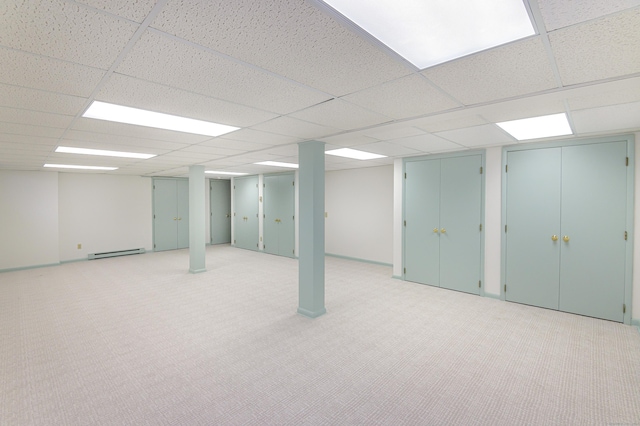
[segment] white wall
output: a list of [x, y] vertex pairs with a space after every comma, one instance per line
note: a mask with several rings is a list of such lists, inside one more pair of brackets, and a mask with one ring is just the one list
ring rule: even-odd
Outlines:
[[325, 223], [325, 252], [330, 254], [389, 264], [393, 263], [393, 234], [394, 190], [393, 165], [340, 171], [330, 171], [325, 174], [325, 210], [328, 214]]
[[58, 203], [58, 177], [56, 172], [38, 172], [0, 171], [0, 270], [38, 265], [54, 264], [59, 262]]
[[[138, 248], [153, 249], [152, 238], [152, 179], [143, 177], [94, 174], [59, 173], [59, 206], [60, 260], [65, 261], [87, 258], [88, 253], [122, 250]], [[82, 245], [81, 249], [77, 248], [78, 243]]]
[[499, 297], [500, 293], [501, 271], [501, 193], [502, 189], [501, 185], [502, 177], [502, 147], [493, 147], [486, 149], [485, 157], [485, 245], [484, 286], [485, 294]]

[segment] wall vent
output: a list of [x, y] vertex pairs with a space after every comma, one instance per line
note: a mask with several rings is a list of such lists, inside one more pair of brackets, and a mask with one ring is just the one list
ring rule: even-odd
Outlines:
[[122, 256], [132, 255], [137, 254], [141, 254], [145, 253], [145, 248], [138, 248], [136, 249], [132, 249], [116, 251], [96, 253], [91, 253], [87, 255], [89, 260], [105, 258], [111, 257]]

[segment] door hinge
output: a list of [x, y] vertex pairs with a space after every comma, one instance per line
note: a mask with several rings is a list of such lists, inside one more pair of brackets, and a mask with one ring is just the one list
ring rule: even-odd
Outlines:
[[505, 165], [505, 173], [508, 173], [508, 165]]
[[479, 280], [478, 285], [479, 288], [481, 288], [481, 280]]
[[505, 231], [503, 232], [507, 233], [507, 225], [505, 225]]
[[507, 286], [508, 285], [504, 284], [504, 291], [506, 294], [507, 290]]
[[236, 244], [236, 240], [234, 238], [234, 244]]
[[256, 188], [258, 188], [258, 184], [256, 184]]
[[257, 212], [256, 216], [258, 219], [259, 216]]
[[629, 157], [626, 157], [626, 165], [628, 168], [629, 164]]
[[154, 184], [153, 187], [154, 191], [156, 188]]
[[483, 227], [483, 226], [481, 223], [479, 226], [479, 230], [482, 231]]
[[296, 215], [292, 216], [292, 219], [295, 220], [295, 216]]
[[406, 274], [406, 266], [403, 270], [404, 274]]
[[154, 250], [156, 248], [156, 244], [154, 244]]
[[406, 219], [404, 222], [404, 226], [406, 227]]
[[153, 216], [154, 220], [156, 217], [155, 213]]
[[407, 178], [407, 174], [405, 171], [404, 176], [405, 180]]
[[625, 231], [624, 236], [625, 241], [629, 240], [628, 239], [628, 233], [629, 232]]
[[[257, 242], [256, 247], [259, 248], [259, 244]], [[266, 247], [266, 246], [265, 245], [265, 247]]]
[[626, 304], [623, 304], [623, 314], [627, 313], [626, 312]]
[[295, 186], [295, 181], [293, 181], [292, 184], [292, 186]]
[[480, 167], [480, 174], [483, 174], [483, 167]]

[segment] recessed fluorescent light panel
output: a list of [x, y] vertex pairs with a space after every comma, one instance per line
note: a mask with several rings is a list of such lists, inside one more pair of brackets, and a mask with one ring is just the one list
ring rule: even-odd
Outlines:
[[461, 57], [533, 35], [535, 31], [523, 0], [454, 0], [436, 1], [414, 0], [324, 0], [324, 2], [420, 69], [426, 68]]
[[326, 154], [343, 157], [360, 160], [368, 160], [381, 158], [385, 158], [387, 156], [366, 152], [362, 151], [348, 148], [342, 148], [333, 150], [325, 151], [325, 155]]
[[211, 174], [224, 175], [241, 176], [249, 174], [247, 173], [233, 172], [217, 171], [205, 171], [205, 173]]
[[289, 168], [296, 168], [296, 170], [299, 166], [298, 164], [282, 162], [270, 161], [266, 161], [262, 162], [258, 162], [253, 164], [271, 166]]
[[73, 165], [51, 164], [44, 164], [44, 166], [42, 167], [49, 168], [57, 168], [72, 169], [93, 170], [97, 170], [110, 171], [118, 169], [117, 167], [111, 167], [89, 166]]
[[569, 124], [565, 113], [515, 120], [505, 122], [495, 123], [501, 128], [518, 140], [525, 140], [549, 137], [569, 135], [573, 133]]
[[147, 159], [157, 156], [155, 154], [151, 154], [137, 153], [102, 150], [81, 148], [58, 146], [55, 151], [57, 153], [68, 153], [77, 154], [94, 155], [103, 156], [122, 157], [126, 158]]
[[236, 127], [182, 117], [112, 104], [98, 101], [94, 101], [83, 115], [83, 117], [143, 126], [183, 132], [211, 136], [218, 136], [240, 129]]

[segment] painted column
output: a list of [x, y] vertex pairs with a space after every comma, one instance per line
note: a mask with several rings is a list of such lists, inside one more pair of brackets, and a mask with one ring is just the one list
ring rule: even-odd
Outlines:
[[299, 143], [299, 266], [299, 302], [298, 313], [311, 318], [315, 318], [326, 313], [325, 304], [325, 220], [324, 216], [325, 198], [325, 174], [324, 142], [313, 141]]
[[205, 228], [206, 224], [205, 211], [205, 187], [204, 166], [198, 165], [194, 165], [189, 167], [189, 235], [190, 273], [198, 273], [206, 271], [205, 264]]

